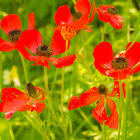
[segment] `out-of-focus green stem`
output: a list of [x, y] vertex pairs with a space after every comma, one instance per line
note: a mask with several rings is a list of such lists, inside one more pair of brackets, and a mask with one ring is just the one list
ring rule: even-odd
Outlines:
[[106, 127], [104, 123], [103, 124], [103, 140], [106, 140]]
[[118, 136], [118, 140], [120, 140], [121, 134], [121, 127], [122, 113], [123, 99], [123, 92], [122, 85], [122, 81], [120, 79], [119, 83], [120, 91], [120, 105], [119, 118], [119, 125]]
[[18, 54], [20, 55], [23, 67], [25, 76], [26, 84], [30, 83], [29, 82], [27, 71], [26, 65], [23, 57], [21, 53]]
[[105, 37], [107, 24], [106, 22], [105, 24], [102, 31], [101, 42], [103, 42]]
[[4, 59], [3, 54], [4, 53], [0, 52], [0, 59], [1, 57], [0, 64], [0, 92], [2, 89], [2, 85], [3, 73], [3, 57]]

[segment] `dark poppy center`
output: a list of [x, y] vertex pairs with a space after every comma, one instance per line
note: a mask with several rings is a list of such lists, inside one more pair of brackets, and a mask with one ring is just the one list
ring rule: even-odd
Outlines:
[[122, 70], [128, 67], [128, 63], [129, 64], [127, 59], [124, 57], [118, 57], [114, 59], [111, 64], [112, 64], [112, 68], [118, 70]]
[[9, 32], [8, 35], [9, 41], [14, 43], [18, 41], [21, 35], [21, 30], [17, 29], [14, 30]]
[[117, 12], [116, 8], [113, 8], [111, 7], [107, 9], [108, 12], [113, 15], [117, 14]]
[[50, 57], [53, 53], [53, 51], [51, 47], [47, 45], [43, 45], [37, 48], [37, 55], [41, 56]]
[[36, 90], [33, 84], [32, 83], [28, 83], [27, 86], [28, 95], [32, 98], [35, 98], [36, 96]]
[[75, 21], [81, 18], [82, 17], [82, 13], [78, 12], [73, 15], [74, 19], [74, 21]]
[[103, 85], [100, 85], [98, 88], [98, 92], [102, 95], [107, 95], [107, 93], [108, 89]]

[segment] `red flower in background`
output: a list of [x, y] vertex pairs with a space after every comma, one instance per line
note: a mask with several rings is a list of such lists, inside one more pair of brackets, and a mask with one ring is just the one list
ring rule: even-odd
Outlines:
[[[116, 97], [118, 96], [119, 86], [117, 82], [116, 84], [115, 82], [113, 91], [110, 93], [108, 93], [108, 89], [103, 85], [100, 85], [98, 88], [94, 87], [88, 90], [81, 95], [72, 97], [69, 103], [68, 108], [70, 110], [72, 110], [81, 107], [86, 106], [97, 101], [97, 105], [95, 109], [93, 109], [93, 113], [92, 111], [93, 116], [99, 123], [103, 124], [104, 121], [105, 123], [105, 125], [109, 126], [111, 128], [118, 129], [118, 115], [115, 103], [110, 97]], [[112, 113], [108, 118], [108, 116], [105, 107], [105, 99]]]
[[[1, 38], [0, 39], [0, 51], [12, 51], [18, 47], [17, 44], [17, 43], [20, 39], [21, 35], [25, 32], [22, 33], [21, 29], [22, 27], [21, 21], [19, 17], [17, 15], [11, 14], [5, 17], [1, 20], [0, 25], [1, 29], [6, 33], [9, 39], [9, 41], [6, 41]], [[31, 30], [29, 29], [34, 29], [35, 25], [35, 17], [33, 12], [29, 14], [28, 21], [28, 29]]]
[[101, 21], [108, 22], [115, 28], [117, 29], [121, 29], [123, 25], [123, 24], [120, 22], [125, 21], [122, 17], [117, 14], [117, 11], [115, 7], [110, 5], [105, 5], [107, 6], [102, 5], [101, 4], [99, 8], [96, 8], [96, 10], [98, 14], [98, 16]]
[[[59, 31], [55, 31], [53, 36], [52, 41], [50, 46], [45, 44], [43, 44], [42, 37], [39, 31], [35, 30], [27, 30], [23, 35], [23, 37], [21, 36], [22, 39], [20, 39], [18, 46], [20, 46], [18, 49], [22, 54], [25, 58], [31, 61], [37, 61], [32, 65], [41, 65], [47, 67], [49, 70], [50, 68], [48, 61], [49, 63], [49, 61], [55, 66], [59, 68], [61, 68], [67, 66], [72, 65], [76, 58], [76, 56], [75, 55], [71, 55], [60, 58], [51, 57], [57, 55], [58, 55], [65, 52], [66, 50], [66, 42], [61, 35]], [[26, 48], [30, 50], [32, 53], [36, 55], [37, 56], [34, 56], [27, 51]], [[68, 46], [67, 51], [69, 48], [70, 42], [68, 42]]]
[[132, 75], [132, 74], [140, 71], [140, 63], [139, 65], [140, 57], [139, 53], [140, 51], [140, 44], [139, 42], [135, 42], [130, 48], [131, 42], [127, 45], [126, 50], [127, 51], [122, 51], [117, 55], [113, 56], [113, 52], [111, 44], [107, 42], [103, 42], [101, 43], [95, 47], [93, 54], [95, 60], [94, 64], [97, 69], [103, 74], [107, 76], [112, 77], [116, 80], [120, 80], [125, 79]]
[[89, 24], [94, 19], [95, 11], [95, 3], [93, 3], [93, 11], [91, 17], [89, 17], [91, 10], [91, 5], [89, 1], [87, 0], [78, 0], [75, 5], [76, 10], [80, 13], [81, 13], [80, 18], [75, 21], [74, 20], [73, 16], [72, 15], [68, 6], [66, 5], [60, 6], [55, 14], [55, 17], [54, 17], [57, 27], [56, 26], [55, 30], [60, 30], [61, 32], [61, 34], [65, 40], [69, 40], [73, 38], [79, 30], [84, 29], [88, 31], [91, 31], [87, 24]]
[[2, 89], [2, 93], [1, 98], [2, 102], [0, 102], [0, 111], [4, 113], [6, 119], [10, 119], [15, 112], [18, 111], [31, 111], [31, 112], [35, 110], [38, 114], [45, 109], [46, 106], [44, 102], [41, 102], [45, 100], [45, 95], [42, 89], [36, 86], [34, 87], [30, 82], [27, 86], [27, 92], [24, 93], [17, 89], [11, 87]]

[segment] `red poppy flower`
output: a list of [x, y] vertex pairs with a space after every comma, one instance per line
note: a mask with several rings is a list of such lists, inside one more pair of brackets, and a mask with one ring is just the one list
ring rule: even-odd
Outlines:
[[[20, 38], [22, 34], [21, 30], [22, 26], [20, 18], [17, 15], [11, 14], [5, 17], [1, 20], [0, 25], [1, 29], [6, 33], [9, 39], [9, 41], [6, 41], [1, 38], [0, 39], [0, 51], [12, 51], [18, 47], [17, 45], [16, 47], [16, 45]], [[35, 25], [35, 17], [33, 12], [29, 14], [28, 21], [28, 29], [34, 29]]]
[[[42, 37], [39, 31], [35, 30], [26, 30], [23, 35], [23, 37], [21, 36], [22, 40], [21, 38], [18, 45], [19, 46], [18, 49], [22, 54], [25, 58], [31, 61], [37, 61], [32, 65], [41, 65], [47, 67], [49, 70], [50, 68], [48, 61], [49, 63], [49, 61], [55, 66], [59, 68], [61, 68], [67, 66], [72, 65], [76, 58], [76, 57], [77, 56], [73, 55], [66, 56], [62, 58], [56, 58], [51, 56], [53, 56], [58, 55], [65, 52], [66, 50], [66, 42], [61, 35], [59, 31], [55, 31], [53, 36], [52, 41], [50, 46], [48, 45], [43, 44]], [[35, 56], [30, 53], [26, 50], [26, 48], [32, 52]], [[68, 42], [68, 46], [67, 51], [69, 48], [70, 42]]]
[[45, 109], [46, 106], [44, 102], [40, 102], [43, 101], [45, 99], [45, 95], [42, 89], [36, 86], [34, 87], [30, 82], [27, 86], [27, 91], [25, 93], [20, 91], [20, 90], [11, 87], [2, 89], [2, 91], [1, 98], [2, 102], [0, 102], [0, 111], [4, 113], [6, 119], [10, 119], [15, 112], [18, 111], [31, 111], [31, 112], [35, 110], [38, 114]]
[[93, 54], [95, 60], [94, 64], [97, 69], [103, 74], [107, 76], [112, 77], [117, 80], [117, 79], [120, 80], [125, 79], [132, 75], [132, 74], [137, 72], [140, 71], [140, 69], [138, 69], [139, 65], [138, 64], [140, 60], [140, 54], [139, 56], [140, 48], [140, 44], [139, 42], [135, 42], [128, 50], [127, 48], [130, 46], [131, 42], [127, 45], [126, 49], [126, 51], [122, 51], [117, 55], [113, 56], [113, 52], [111, 44], [107, 42], [103, 42], [101, 43], [95, 47]]
[[[98, 88], [94, 87], [88, 90], [82, 94], [81, 95], [72, 97], [69, 103], [68, 108], [70, 110], [85, 106], [86, 106], [97, 101], [97, 105], [93, 111], [92, 113], [94, 118], [100, 123], [103, 124], [104, 121], [105, 123], [105, 125], [109, 126], [111, 128], [118, 129], [118, 115], [115, 103], [110, 97], [113, 97], [118, 96], [117, 93], [118, 95], [117, 91], [119, 91], [119, 87], [115, 82], [113, 91], [110, 93], [108, 93], [108, 89], [103, 85], [100, 85]], [[105, 99], [111, 111], [112, 112], [110, 116], [108, 117], [105, 107]]]
[[107, 6], [102, 5], [101, 4], [99, 8], [96, 8], [96, 10], [98, 14], [100, 20], [105, 22], [109, 22], [113, 27], [117, 29], [121, 29], [123, 25], [123, 24], [120, 22], [125, 21], [122, 17], [117, 14], [117, 11], [115, 7], [110, 5], [105, 5]]
[[55, 17], [54, 17], [57, 27], [56, 26], [55, 30], [60, 30], [61, 32], [61, 34], [65, 40], [69, 40], [72, 39], [79, 30], [84, 29], [88, 31], [91, 31], [87, 24], [88, 24], [94, 19], [95, 11], [95, 4], [93, 1], [93, 9], [91, 17], [89, 17], [91, 10], [91, 5], [89, 1], [87, 0], [78, 0], [75, 5], [76, 10], [80, 13], [81, 13], [80, 18], [75, 21], [74, 20], [73, 16], [72, 15], [68, 6], [66, 5], [60, 6], [55, 14]]

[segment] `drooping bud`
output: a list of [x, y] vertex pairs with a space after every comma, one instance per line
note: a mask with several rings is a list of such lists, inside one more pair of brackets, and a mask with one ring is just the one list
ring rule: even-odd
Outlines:
[[107, 9], [108, 12], [113, 15], [117, 14], [117, 11], [115, 7], [113, 7], [115, 8], [111, 7]]
[[42, 56], [49, 57], [53, 54], [53, 50], [50, 46], [46, 45], [43, 45], [37, 48], [37, 53], [36, 51], [37, 55]]
[[127, 59], [124, 57], [118, 57], [114, 59], [111, 64], [112, 64], [112, 68], [118, 70], [122, 70], [128, 67], [129, 64]]
[[16, 29], [14, 30], [9, 32], [8, 35], [9, 41], [14, 43], [18, 41], [21, 35], [21, 30]]
[[32, 98], [36, 96], [36, 91], [34, 85], [32, 83], [28, 83], [27, 86], [27, 90], [30, 97]]

